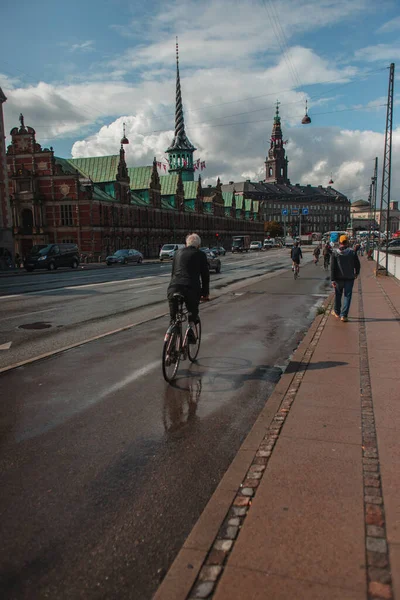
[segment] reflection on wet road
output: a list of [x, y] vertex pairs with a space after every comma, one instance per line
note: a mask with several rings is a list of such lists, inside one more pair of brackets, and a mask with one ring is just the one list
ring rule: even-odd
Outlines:
[[5, 599], [78, 598], [133, 598], [150, 599], [260, 412], [307, 325], [317, 296], [326, 292], [325, 274], [311, 266], [304, 268], [301, 279], [294, 284], [290, 273], [242, 288], [239, 295], [227, 294], [202, 308], [203, 338], [198, 363], [181, 362], [175, 386], [168, 386], [162, 378], [160, 357], [167, 318], [159, 319], [5, 374], [0, 379], [1, 388], [11, 391], [0, 405], [1, 436], [0, 441], [0, 501], [2, 552], [0, 559], [0, 597]]

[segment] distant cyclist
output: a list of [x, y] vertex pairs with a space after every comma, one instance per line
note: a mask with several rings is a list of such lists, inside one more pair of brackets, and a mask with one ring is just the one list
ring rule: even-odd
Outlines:
[[319, 244], [314, 250], [313, 254], [314, 258], [314, 262], [316, 266], [318, 264], [321, 251]]
[[302, 251], [298, 241], [295, 241], [293, 248], [291, 249], [292, 269], [293, 270], [297, 269], [298, 273], [300, 269], [300, 261], [303, 257], [302, 256]]
[[172, 296], [176, 293], [181, 293], [184, 297], [186, 306], [188, 310], [189, 329], [188, 338], [189, 343], [195, 344], [197, 340], [195, 335], [193, 326], [197, 322], [199, 313], [199, 303], [201, 298], [209, 300], [209, 269], [206, 254], [199, 250], [201, 243], [201, 238], [194, 233], [187, 236], [186, 241], [186, 247], [178, 250], [175, 254], [173, 259], [171, 279], [167, 292], [170, 310], [171, 322], [175, 319], [178, 306], [176, 299]]
[[329, 242], [327, 242], [323, 249], [324, 264], [324, 268], [327, 270], [330, 264], [330, 261], [332, 253], [332, 248]]

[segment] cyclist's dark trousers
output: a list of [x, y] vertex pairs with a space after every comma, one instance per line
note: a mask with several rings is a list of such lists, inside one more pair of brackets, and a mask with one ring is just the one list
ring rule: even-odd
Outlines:
[[175, 319], [178, 308], [178, 302], [176, 298], [172, 298], [174, 293], [181, 293], [184, 297], [186, 306], [188, 311], [188, 315], [189, 321], [197, 322], [199, 313], [200, 292], [186, 286], [180, 285], [176, 285], [168, 287], [168, 298], [170, 310], [170, 315], [172, 320]]

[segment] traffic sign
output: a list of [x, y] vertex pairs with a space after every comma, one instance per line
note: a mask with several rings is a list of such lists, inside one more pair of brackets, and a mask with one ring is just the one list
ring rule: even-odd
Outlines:
[[282, 216], [284, 216], [288, 215], [288, 209], [282, 209]]
[[292, 208], [291, 210], [291, 214], [294, 215], [299, 215], [299, 209], [297, 208]]
[[303, 208], [302, 211], [302, 215], [308, 215], [309, 213], [309, 209], [307, 208]]

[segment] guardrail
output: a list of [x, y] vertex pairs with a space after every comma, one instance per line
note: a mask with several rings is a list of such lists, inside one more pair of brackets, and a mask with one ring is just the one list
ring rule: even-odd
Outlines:
[[[400, 256], [388, 253], [388, 272], [400, 281]], [[386, 270], [386, 254], [381, 249], [380, 253], [379, 264]], [[375, 249], [374, 254], [374, 258], [376, 262], [377, 259], [377, 252]]]

